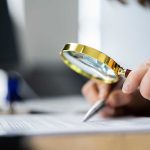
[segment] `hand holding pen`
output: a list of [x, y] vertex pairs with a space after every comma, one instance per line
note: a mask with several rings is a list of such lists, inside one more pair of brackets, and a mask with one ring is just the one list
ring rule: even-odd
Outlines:
[[[86, 99], [92, 103], [92, 104], [96, 105], [97, 102], [97, 105], [99, 100], [103, 100], [101, 109], [99, 111], [100, 115], [104, 117], [125, 116], [123, 115], [139, 115], [150, 116], [150, 101], [147, 100], [143, 98], [138, 90], [131, 94], [126, 94], [122, 92], [122, 89], [123, 79], [120, 79], [120, 81], [118, 83], [111, 85], [103, 83], [97, 80], [91, 80], [86, 83], [82, 89], [82, 92]], [[84, 121], [88, 120], [90, 117], [88, 119], [84, 118]]]
[[[92, 107], [91, 108], [87, 113], [84, 118], [83, 121], [87, 121], [89, 119], [99, 111], [101, 111], [101, 115], [105, 116], [106, 114], [107, 116], [107, 113], [111, 114], [113, 110], [111, 107], [106, 107], [106, 100], [112, 87], [111, 86], [110, 84], [106, 84], [100, 81], [96, 80], [91, 80], [89, 81], [83, 86], [82, 91], [83, 94], [87, 100], [91, 103], [92, 103]], [[97, 107], [97, 105], [101, 105], [100, 106], [99, 110], [95, 110], [97, 109], [93, 107]]]
[[[150, 86], [149, 82], [150, 72], [150, 59], [145, 63], [137, 68], [137, 69], [132, 71], [121, 66], [114, 60], [106, 54], [101, 51], [91, 47], [82, 44], [76, 43], [67, 43], [61, 51], [60, 54], [61, 58], [65, 64], [77, 73], [91, 79], [96, 79], [101, 81], [105, 83], [98, 82], [100, 83], [93, 84], [91, 90], [84, 90], [87, 88], [83, 88], [83, 93], [88, 99], [93, 100], [98, 100], [89, 111], [85, 116], [84, 121], [88, 120], [92, 116], [99, 111], [102, 110], [101, 112], [103, 115], [110, 116], [125, 114], [148, 115], [150, 111], [149, 102], [145, 102], [146, 99], [150, 101]], [[105, 85], [104, 83], [113, 84], [114, 88], [117, 84], [121, 76], [123, 77], [127, 77], [122, 89], [114, 90], [106, 90], [111, 85]], [[92, 94], [98, 97], [93, 99]], [[102, 85], [106, 88], [98, 88], [102, 86]], [[85, 87], [88, 87], [87, 83]], [[144, 101], [139, 101], [140, 99]], [[103, 95], [107, 95], [106, 97]], [[143, 104], [145, 107], [143, 108]]]

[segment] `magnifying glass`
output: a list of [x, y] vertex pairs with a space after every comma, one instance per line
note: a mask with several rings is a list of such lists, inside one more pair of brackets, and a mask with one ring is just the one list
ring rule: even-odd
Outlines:
[[88, 46], [82, 44], [74, 43], [69, 43], [67, 44], [66, 44], [60, 53], [62, 59], [65, 64], [70, 68], [81, 75], [82, 75], [88, 78], [93, 78], [98, 79], [106, 83], [111, 84], [116, 82], [119, 80], [119, 76], [122, 75], [126, 77], [127, 77], [131, 70], [127, 69], [125, 69], [118, 64], [111, 58], [105, 54], [98, 50]]

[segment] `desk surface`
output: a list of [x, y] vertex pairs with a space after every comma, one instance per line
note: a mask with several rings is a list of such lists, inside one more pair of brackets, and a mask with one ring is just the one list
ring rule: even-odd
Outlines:
[[56, 137], [58, 136], [51, 137], [45, 136], [33, 137], [29, 140], [30, 146], [31, 146], [33, 150], [149, 150], [150, 148], [150, 134], [144, 133], [140, 133], [136, 134], [116, 134], [118, 135], [112, 134], [98, 134], [84, 135], [64, 136]]

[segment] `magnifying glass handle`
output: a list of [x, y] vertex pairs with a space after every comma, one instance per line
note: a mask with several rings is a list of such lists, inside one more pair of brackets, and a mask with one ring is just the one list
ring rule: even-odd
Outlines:
[[131, 71], [132, 70], [126, 69], [125, 73], [125, 77], [127, 77]]

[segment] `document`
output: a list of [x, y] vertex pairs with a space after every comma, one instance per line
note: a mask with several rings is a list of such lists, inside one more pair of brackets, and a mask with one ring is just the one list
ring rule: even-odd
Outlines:
[[90, 120], [86, 122], [82, 121], [84, 114], [67, 113], [63, 114], [59, 113], [61, 114], [50, 115], [46, 114], [36, 115], [6, 115], [0, 116], [0, 136], [10, 136], [21, 135], [25, 136], [34, 135], [52, 135], [77, 134], [98, 133], [109, 133], [113, 132], [117, 133], [124, 132], [150, 132], [150, 118], [142, 117], [137, 118], [131, 117], [126, 118], [106, 119], [96, 116]]
[[76, 112], [82, 112], [86, 113], [89, 108], [91, 107], [89, 103], [81, 96], [63, 96], [59, 97], [55, 97], [40, 99], [31, 99], [27, 101], [21, 102], [17, 102], [14, 104], [14, 108], [18, 113], [25, 112], [36, 111], [43, 112], [58, 113], [62, 113], [67, 112], [65, 113]]
[[44, 114], [34, 114], [4, 115], [0, 115], [0, 136], [12, 136], [21, 135], [25, 136], [36, 135], [52, 135], [77, 134], [98, 133], [108, 133], [113, 132], [117, 133], [124, 132], [150, 132], [150, 118], [142, 117], [137, 118], [133, 117], [121, 118], [108, 118], [110, 119], [103, 118], [98, 115], [95, 116], [86, 122], [82, 121], [86, 112], [88, 111], [91, 106], [80, 96], [69, 96], [67, 97], [60, 97], [44, 99], [34, 100], [30, 100], [23, 103], [16, 103], [14, 109], [18, 112], [28, 112], [32, 111], [47, 112]]

